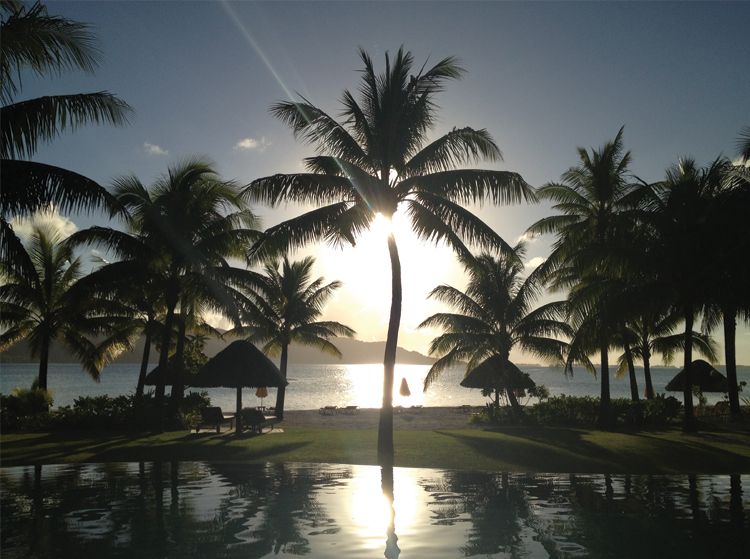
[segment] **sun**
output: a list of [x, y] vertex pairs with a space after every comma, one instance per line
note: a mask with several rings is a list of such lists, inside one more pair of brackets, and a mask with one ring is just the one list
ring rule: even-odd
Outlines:
[[378, 212], [371, 223], [370, 228], [373, 233], [375, 237], [380, 238], [389, 236], [393, 231], [393, 225], [391, 221], [382, 214]]

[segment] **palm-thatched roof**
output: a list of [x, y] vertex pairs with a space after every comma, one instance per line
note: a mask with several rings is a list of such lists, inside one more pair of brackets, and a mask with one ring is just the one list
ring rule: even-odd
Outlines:
[[[704, 360], [699, 359], [694, 361], [690, 365], [691, 384], [700, 388], [702, 392], [728, 392], [728, 382], [725, 376]], [[683, 368], [664, 388], [668, 391], [683, 391], [685, 372]]]
[[273, 362], [251, 343], [245, 340], [238, 340], [231, 344], [206, 363], [195, 376], [192, 380], [192, 386], [204, 388], [217, 387], [237, 388], [246, 387], [254, 388], [265, 387], [276, 387], [289, 385], [287, 381]]
[[478, 388], [482, 389], [487, 388], [502, 390], [509, 388], [513, 390], [528, 389], [532, 388], [536, 386], [534, 382], [527, 373], [522, 372], [515, 364], [508, 360], [496, 355], [487, 359], [467, 374], [465, 378], [461, 381], [460, 385], [467, 388]]

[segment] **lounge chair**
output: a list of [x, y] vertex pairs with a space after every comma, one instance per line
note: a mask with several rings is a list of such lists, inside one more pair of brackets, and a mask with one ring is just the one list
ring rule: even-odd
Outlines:
[[230, 425], [230, 429], [234, 427], [235, 418], [234, 415], [224, 415], [220, 407], [208, 407], [201, 409], [200, 420], [196, 426], [196, 433], [198, 433], [202, 427], [211, 426], [215, 427], [217, 433], [220, 433], [221, 426], [228, 423]]
[[242, 411], [242, 427], [251, 431], [255, 431], [260, 435], [263, 431], [263, 427], [268, 427], [270, 426], [273, 431], [273, 426], [281, 421], [275, 416], [266, 416], [260, 411], [256, 409], [244, 408]]
[[324, 414], [334, 414], [337, 412], [338, 408], [337, 406], [324, 406], [319, 409], [319, 413]]
[[349, 405], [342, 409], [343, 412], [351, 414], [358, 413], [358, 406], [354, 405]]
[[423, 405], [419, 404], [421, 405], [412, 405], [410, 409], [411, 411], [416, 412], [421, 412], [423, 408]]

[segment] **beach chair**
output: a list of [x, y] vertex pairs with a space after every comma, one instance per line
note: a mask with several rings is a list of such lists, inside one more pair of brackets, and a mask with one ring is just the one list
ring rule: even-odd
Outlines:
[[337, 411], [337, 406], [324, 406], [319, 409], [319, 413], [322, 414], [335, 414]]
[[249, 408], [244, 408], [242, 411], [242, 427], [251, 431], [255, 431], [259, 434], [262, 434], [264, 427], [270, 427], [272, 431], [275, 424], [281, 422], [276, 416], [265, 416], [260, 410]]
[[200, 432], [200, 428], [210, 426], [215, 427], [217, 433], [220, 433], [221, 426], [229, 423], [231, 430], [234, 426], [235, 419], [234, 415], [224, 415], [220, 407], [208, 407], [201, 409], [200, 420], [196, 426], [196, 433]]
[[345, 407], [342, 411], [345, 413], [351, 414], [358, 413], [358, 406], [354, 405], [350, 405]]

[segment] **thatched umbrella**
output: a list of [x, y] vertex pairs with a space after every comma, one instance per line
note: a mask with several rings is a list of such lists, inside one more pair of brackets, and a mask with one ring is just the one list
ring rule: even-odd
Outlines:
[[406, 380], [403, 376], [399, 391], [399, 394], [403, 397], [407, 397], [411, 395], [411, 393]]
[[[700, 388], [702, 392], [728, 392], [728, 382], [726, 377], [707, 362], [703, 360], [699, 359], [694, 361], [690, 365], [690, 372], [691, 384]], [[670, 391], [684, 391], [684, 383], [685, 371], [682, 370], [666, 385], [665, 390]]]
[[236, 418], [238, 435], [241, 431], [242, 387], [253, 388], [286, 386], [288, 383], [274, 363], [250, 342], [243, 340], [238, 340], [231, 344], [206, 363], [195, 376], [193, 380], [193, 386], [206, 388], [217, 387], [237, 388]]
[[496, 355], [487, 359], [467, 374], [459, 385], [467, 388], [494, 389], [497, 397], [502, 390], [506, 391], [513, 407], [520, 407], [515, 397], [514, 390], [525, 390], [535, 387], [535, 383], [528, 374], [523, 372], [514, 364], [510, 360], [504, 359], [500, 356]]
[[[160, 374], [161, 370], [158, 364], [152, 371], [147, 374], [144, 380], [144, 385], [155, 386], [157, 383], [158, 375]], [[168, 366], [165, 381], [165, 386], [172, 386], [175, 380], [176, 372], [175, 368], [171, 366]], [[182, 377], [182, 381], [185, 387], [190, 387], [194, 386], [193, 381], [195, 375], [187, 372], [183, 372]]]

